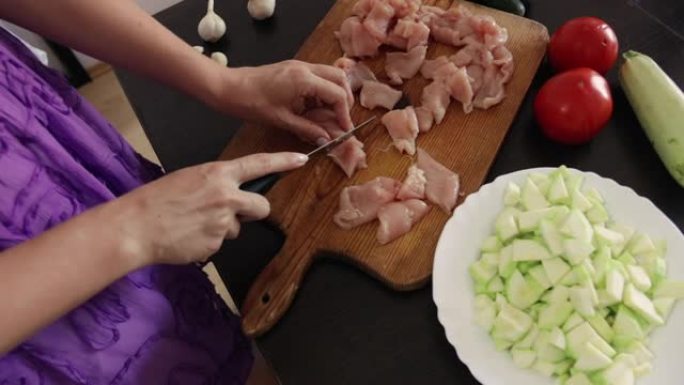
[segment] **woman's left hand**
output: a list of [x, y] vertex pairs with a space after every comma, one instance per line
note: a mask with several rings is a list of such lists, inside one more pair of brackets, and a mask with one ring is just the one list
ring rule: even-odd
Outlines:
[[332, 66], [289, 60], [283, 62], [257, 67], [248, 67], [231, 69], [224, 71], [227, 84], [219, 94], [215, 107], [248, 120], [264, 123], [287, 130], [306, 141], [319, 144], [332, 139], [329, 133], [319, 124], [304, 117], [306, 111], [313, 108], [328, 108], [336, 113], [340, 127], [345, 130], [350, 130], [353, 126], [349, 111], [354, 102], [353, 95], [344, 72], [340, 69]]

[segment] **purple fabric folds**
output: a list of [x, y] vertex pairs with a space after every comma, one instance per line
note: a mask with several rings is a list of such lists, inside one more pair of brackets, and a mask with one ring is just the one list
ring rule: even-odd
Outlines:
[[[241, 333], [239, 320], [224, 304], [203, 272], [194, 266], [153, 266], [132, 273], [116, 282], [87, 302], [0, 358], [0, 384], [143, 384], [147, 385], [204, 384], [243, 384], [252, 366], [251, 342]], [[66, 82], [61, 75], [43, 66], [24, 45], [0, 27], [0, 251], [29, 239], [95, 205], [108, 201], [162, 175], [160, 168], [138, 156], [109, 123]], [[11, 317], [0, 309], [0, 317]]]

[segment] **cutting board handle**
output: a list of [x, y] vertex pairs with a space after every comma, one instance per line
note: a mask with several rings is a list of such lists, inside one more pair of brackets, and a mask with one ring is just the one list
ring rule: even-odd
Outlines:
[[253, 337], [260, 336], [266, 332], [278, 322], [289, 308], [298, 290], [304, 275], [311, 263], [312, 254], [307, 250], [294, 251], [289, 249], [287, 240], [282, 249], [259, 275], [249, 290], [241, 310], [242, 314], [242, 326], [246, 335]]

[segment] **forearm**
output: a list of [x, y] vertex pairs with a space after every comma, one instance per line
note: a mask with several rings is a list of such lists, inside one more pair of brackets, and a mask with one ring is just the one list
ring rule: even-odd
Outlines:
[[178, 89], [211, 105], [221, 91], [222, 80], [230, 71], [197, 52], [150, 16], [132, 0], [9, 0], [0, 2], [0, 17], [8, 20], [75, 49], [112, 64], [132, 71]]
[[0, 344], [0, 356], [41, 329], [87, 300], [116, 280], [128, 273], [144, 265], [146, 251], [137, 243], [132, 235], [127, 234], [125, 224], [129, 209], [121, 208], [119, 202], [114, 201], [86, 212], [48, 231], [36, 238], [0, 253]]

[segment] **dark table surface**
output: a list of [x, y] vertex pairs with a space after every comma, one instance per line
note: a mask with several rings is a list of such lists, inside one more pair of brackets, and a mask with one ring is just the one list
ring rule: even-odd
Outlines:
[[[271, 362], [284, 384], [477, 384], [446, 339], [437, 318], [430, 287], [407, 293], [393, 292], [359, 271], [344, 264], [323, 258], [309, 272], [291, 309], [275, 328], [257, 341], [264, 354]], [[491, 169], [488, 180], [505, 173], [530, 167], [567, 165], [612, 178], [650, 199], [680, 227], [684, 228], [683, 190], [670, 178], [641, 129], [618, 84], [615, 69], [608, 74], [615, 103], [614, 115], [605, 130], [588, 145], [570, 147], [553, 144], [540, 135], [532, 117], [532, 99], [550, 72], [547, 65], [543, 64]], [[177, 92], [122, 71], [116, 72], [164, 168], [172, 170], [216, 159], [239, 125], [239, 121], [218, 114]], [[620, 1], [616, 0], [582, 0], [564, 1], [530, 0], [528, 16], [545, 24], [551, 33], [564, 21], [572, 17], [590, 15], [602, 18], [612, 25], [620, 40], [621, 50], [634, 49], [652, 56], [680, 86], [684, 86], [684, 2], [677, 0]], [[243, 1], [218, 0], [216, 9], [227, 21], [229, 39], [207, 47], [226, 52], [232, 66], [257, 65], [291, 58], [332, 5], [334, 0], [278, 0], [275, 18], [258, 24], [249, 18]], [[261, 223], [246, 226], [240, 239], [226, 244], [213, 259], [238, 304], [242, 301], [250, 283], [282, 243], [281, 235]], [[195, 26], [204, 12], [205, 0], [187, 0], [155, 16], [158, 20], [193, 46], [201, 43]]]

